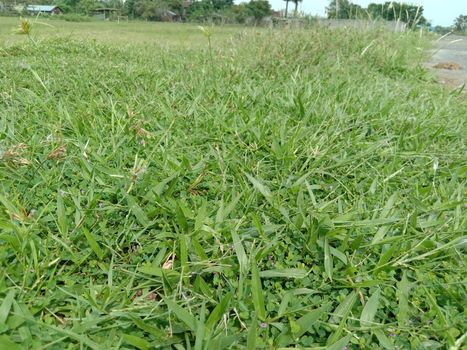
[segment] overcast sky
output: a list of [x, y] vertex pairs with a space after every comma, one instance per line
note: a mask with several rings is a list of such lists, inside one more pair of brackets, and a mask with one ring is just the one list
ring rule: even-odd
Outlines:
[[[467, 15], [467, 0], [412, 0], [405, 2], [417, 5], [421, 4], [424, 8], [424, 16], [435, 25], [441, 25], [445, 26], [452, 25], [456, 17], [461, 14]], [[299, 5], [299, 9], [308, 14], [324, 16], [325, 14], [325, 7], [329, 4], [330, 0], [303, 0], [301, 5]], [[351, 2], [365, 7], [370, 3], [383, 3], [389, 0], [352, 0]], [[285, 0], [269, 0], [274, 10], [279, 10], [285, 8]], [[289, 4], [289, 8], [293, 8], [294, 4]], [[245, 0], [237, 0], [236, 3], [241, 2]]]

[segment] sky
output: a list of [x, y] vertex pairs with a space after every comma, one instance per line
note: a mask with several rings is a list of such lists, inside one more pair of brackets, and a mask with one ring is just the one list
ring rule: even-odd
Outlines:
[[[456, 18], [461, 14], [467, 15], [467, 0], [410, 0], [405, 2], [417, 5], [421, 4], [424, 9], [424, 16], [434, 25], [451, 26]], [[325, 16], [325, 9], [331, 0], [303, 0], [299, 8], [302, 11], [308, 14]], [[389, 0], [351, 0], [352, 3], [365, 7], [370, 3], [383, 3]], [[269, 0], [273, 9], [278, 10], [285, 8], [285, 0]], [[289, 8], [293, 8], [294, 4], [289, 4]]]

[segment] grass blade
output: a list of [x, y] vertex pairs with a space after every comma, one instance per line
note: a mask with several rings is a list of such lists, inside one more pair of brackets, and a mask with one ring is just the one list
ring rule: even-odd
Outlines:
[[256, 350], [256, 338], [257, 326], [257, 322], [256, 313], [250, 324], [250, 327], [248, 331], [247, 340], [247, 350]]
[[231, 234], [233, 242], [234, 248], [239, 264], [240, 268], [240, 272], [245, 273], [248, 269], [248, 258], [246, 254], [243, 246], [237, 233], [233, 230], [232, 230]]
[[0, 196], [0, 201], [7, 210], [10, 216], [13, 217], [19, 218], [23, 215], [22, 214], [20, 210], [16, 208], [16, 206], [12, 203], [5, 197], [1, 195]]
[[182, 268], [182, 273], [184, 276], [184, 282], [187, 286], [189, 283], [189, 273], [190, 275], [188, 260], [187, 241], [187, 237], [184, 233], [180, 235], [179, 243], [180, 247], [179, 248], [180, 263]]
[[340, 319], [345, 317], [352, 309], [354, 305], [357, 298], [357, 294], [353, 291], [344, 299], [334, 311], [331, 316], [329, 320], [330, 323], [334, 323], [335, 324], [340, 322]]
[[206, 306], [204, 302], [203, 304], [200, 311], [200, 320], [197, 322], [196, 337], [195, 341], [194, 350], [202, 350], [203, 348], [203, 343], [205, 335], [206, 325], [205, 326]]
[[251, 175], [247, 173], [245, 173], [245, 174], [248, 179], [253, 185], [255, 189], [259, 192], [267, 199], [271, 199], [272, 195], [272, 194], [268, 187], [262, 184], [261, 182]]
[[62, 195], [60, 190], [58, 194], [57, 192], [57, 217], [59, 230], [62, 237], [67, 237], [68, 235], [68, 227], [66, 215], [66, 211], [63, 200]]
[[194, 316], [187, 311], [183, 308], [173, 301], [167, 298], [163, 298], [164, 301], [168, 307], [170, 311], [172, 311], [177, 317], [179, 319], [185, 323], [191, 331], [196, 332], [197, 326], [197, 321]]
[[334, 343], [331, 345], [326, 347], [326, 350], [343, 350], [345, 347], [349, 342], [352, 336], [350, 335], [348, 335], [338, 340]]
[[395, 347], [390, 341], [381, 329], [375, 329], [374, 331], [373, 329], [373, 334], [377, 337], [379, 344], [385, 349], [390, 350], [394, 350], [395, 348]]
[[362, 327], [366, 327], [371, 326], [373, 325], [373, 321], [379, 306], [380, 293], [380, 289], [377, 289], [375, 293], [369, 298], [362, 311], [360, 318], [360, 323]]
[[131, 317], [130, 317], [134, 324], [140, 329], [155, 337], [156, 339], [160, 341], [166, 338], [168, 336], [167, 335], [164, 331], [160, 329], [150, 325], [145, 322], [138, 317], [133, 316]]
[[208, 331], [212, 329], [217, 322], [219, 322], [227, 310], [232, 294], [228, 292], [222, 299], [220, 303], [218, 303], [209, 316], [207, 321], [206, 322], [206, 328]]
[[285, 269], [265, 270], [260, 272], [259, 274], [261, 278], [284, 278], [297, 279], [301, 279], [307, 276], [309, 272], [303, 269], [296, 269], [292, 268], [290, 269]]
[[408, 319], [408, 314], [409, 306], [408, 302], [409, 294], [409, 284], [407, 276], [407, 272], [404, 270], [401, 280], [398, 284], [397, 294], [399, 301], [397, 317], [398, 323], [400, 327], [404, 327]]
[[6, 296], [5, 297], [0, 307], [0, 324], [5, 324], [7, 320], [9, 314], [13, 303], [15, 294], [15, 290], [10, 290]]
[[290, 292], [287, 292], [283, 297], [281, 303], [279, 307], [278, 313], [278, 317], [282, 317], [285, 314], [289, 304], [293, 296]]
[[148, 350], [150, 347], [151, 346], [149, 342], [142, 338], [138, 337], [134, 335], [127, 334], [123, 334], [123, 339], [129, 344], [141, 350]]
[[100, 259], [98, 260], [102, 260], [104, 257], [104, 253], [97, 242], [97, 241], [94, 236], [88, 229], [84, 228], [83, 227], [83, 232], [89, 245], [93, 251], [97, 256]]
[[10, 340], [7, 336], [3, 335], [1, 336], [0, 337], [0, 349], [17, 350], [24, 350], [24, 348], [18, 344]]
[[331, 281], [332, 281], [333, 273], [333, 261], [328, 240], [327, 236], [326, 238], [325, 236], [324, 245], [324, 265], [326, 274]]
[[152, 276], [163, 277], [164, 273], [168, 278], [179, 278], [180, 274], [180, 273], [174, 270], [165, 270], [161, 268], [154, 266], [142, 266], [138, 268], [138, 271]]
[[149, 226], [150, 221], [147, 216], [143, 209], [139, 206], [135, 200], [131, 195], [124, 193], [125, 198], [126, 198], [129, 209], [133, 214], [138, 222], [141, 226], [145, 227]]
[[330, 305], [324, 305], [319, 308], [311, 311], [306, 314], [296, 321], [296, 322], [299, 327], [299, 331], [293, 335], [297, 338], [301, 337], [304, 334], [310, 330], [328, 309]]
[[264, 298], [262, 288], [261, 281], [258, 269], [256, 265], [256, 262], [254, 258], [252, 258], [251, 271], [251, 287], [254, 307], [257, 315], [260, 320], [264, 321], [266, 316], [265, 309]]

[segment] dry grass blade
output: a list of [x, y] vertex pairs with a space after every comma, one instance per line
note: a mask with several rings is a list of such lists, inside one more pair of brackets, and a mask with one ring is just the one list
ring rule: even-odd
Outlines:
[[67, 145], [65, 144], [63, 144], [53, 150], [47, 155], [47, 159], [52, 160], [57, 160], [62, 158], [66, 155], [67, 149]]

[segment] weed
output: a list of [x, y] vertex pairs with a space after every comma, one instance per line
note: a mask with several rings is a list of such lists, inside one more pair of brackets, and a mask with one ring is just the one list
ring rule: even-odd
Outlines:
[[18, 34], [22, 34], [29, 35], [31, 34], [32, 27], [32, 23], [27, 19], [23, 18], [20, 18], [20, 22], [18, 30]]

